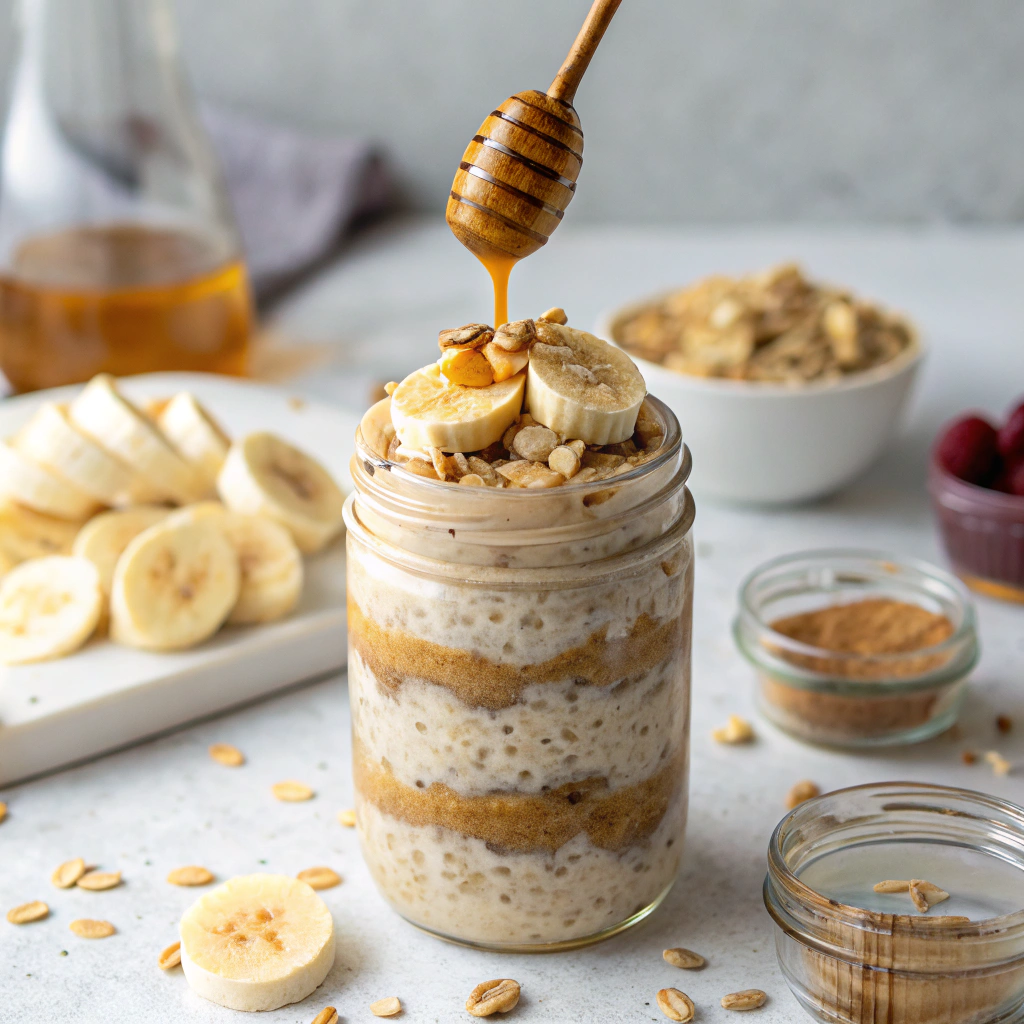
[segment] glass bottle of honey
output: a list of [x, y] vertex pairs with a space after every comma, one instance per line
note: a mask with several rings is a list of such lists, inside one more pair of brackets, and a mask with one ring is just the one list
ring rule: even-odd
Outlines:
[[0, 156], [0, 369], [16, 392], [82, 381], [101, 371], [120, 375], [171, 369], [241, 374], [245, 371], [251, 312], [249, 289], [238, 237], [218, 169], [196, 115], [178, 57], [172, 16], [167, 0], [19, 0], [20, 42]]

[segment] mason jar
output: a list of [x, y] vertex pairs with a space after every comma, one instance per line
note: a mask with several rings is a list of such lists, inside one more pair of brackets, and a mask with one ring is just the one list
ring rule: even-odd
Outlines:
[[694, 504], [686, 485], [691, 463], [676, 420], [665, 404], [649, 398], [647, 407], [663, 431], [648, 460], [611, 479], [542, 490], [459, 486], [418, 476], [373, 454], [358, 437], [351, 470], [356, 487], [346, 506], [348, 537], [349, 667], [357, 821], [364, 858], [383, 896], [406, 920], [440, 937], [484, 948], [531, 951], [575, 947], [615, 934], [649, 915], [668, 892], [678, 870], [687, 813]]

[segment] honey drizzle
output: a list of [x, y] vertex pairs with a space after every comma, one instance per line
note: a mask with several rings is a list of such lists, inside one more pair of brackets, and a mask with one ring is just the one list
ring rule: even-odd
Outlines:
[[511, 272], [517, 260], [514, 256], [502, 257], [491, 255], [477, 255], [491, 279], [494, 293], [494, 315], [493, 328], [497, 328], [508, 322], [508, 285]]

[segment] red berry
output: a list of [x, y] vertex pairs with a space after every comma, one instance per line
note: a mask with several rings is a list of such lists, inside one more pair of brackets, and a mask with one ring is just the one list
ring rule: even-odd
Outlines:
[[1024, 456], [1024, 400], [1011, 412], [998, 434], [998, 448], [1004, 458], [1012, 458], [1018, 456]]
[[1020, 457], [1015, 461], [1006, 467], [1003, 474], [1006, 481], [1005, 491], [1010, 494], [1024, 497], [1024, 457]]
[[940, 463], [953, 475], [967, 482], [985, 485], [996, 471], [998, 456], [996, 430], [990, 423], [978, 416], [969, 416], [956, 421], [945, 430], [938, 443], [937, 456]]

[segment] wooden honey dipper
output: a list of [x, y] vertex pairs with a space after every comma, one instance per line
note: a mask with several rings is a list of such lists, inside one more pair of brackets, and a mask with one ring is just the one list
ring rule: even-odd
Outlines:
[[507, 322], [507, 290], [509, 274], [515, 263], [544, 245], [561, 220], [573, 196], [582, 162], [583, 136], [579, 118], [572, 104], [577, 88], [621, 0], [595, 0], [568, 55], [547, 92], [529, 90], [510, 97], [487, 117], [464, 153], [453, 182], [445, 218], [456, 237], [481, 260], [493, 280], [495, 295], [495, 327]]

